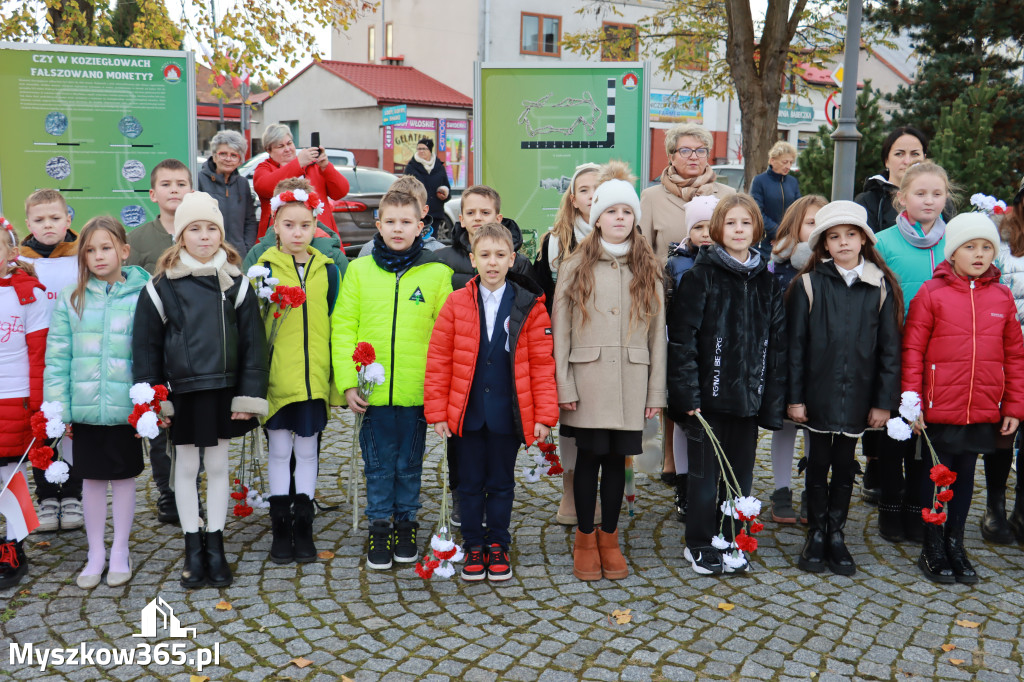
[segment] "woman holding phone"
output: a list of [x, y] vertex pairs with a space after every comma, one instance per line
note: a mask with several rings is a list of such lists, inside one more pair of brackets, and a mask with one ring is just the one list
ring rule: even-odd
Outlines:
[[[270, 201], [279, 182], [290, 177], [306, 177], [318, 195], [336, 200], [344, 197], [350, 191], [348, 182], [329, 161], [324, 148], [319, 145], [319, 134], [315, 132], [311, 142], [316, 143], [307, 148], [296, 149], [289, 126], [278, 123], [267, 127], [262, 139], [265, 150], [270, 157], [257, 166], [253, 176], [253, 185], [261, 203], [261, 213], [258, 234], [259, 239], [265, 235], [270, 219]], [[319, 222], [337, 232], [332, 210], [325, 210], [319, 217]]]

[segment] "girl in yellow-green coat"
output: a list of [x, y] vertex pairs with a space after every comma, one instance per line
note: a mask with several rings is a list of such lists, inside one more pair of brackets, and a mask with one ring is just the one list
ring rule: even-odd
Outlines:
[[[318, 439], [327, 422], [330, 387], [331, 359], [330, 350], [331, 316], [340, 285], [339, 271], [333, 261], [310, 245], [316, 228], [317, 216], [324, 208], [323, 201], [304, 178], [289, 178], [278, 184], [271, 204], [277, 245], [267, 250], [248, 273], [263, 299], [267, 299], [276, 286], [301, 287], [305, 293], [305, 301], [278, 319], [274, 317], [280, 310], [279, 304], [267, 301], [266, 330], [269, 338], [276, 319], [280, 327], [270, 349], [269, 412], [264, 424], [268, 436], [270, 507], [273, 535], [270, 558], [274, 563], [311, 562], [317, 558], [312, 535], [313, 503], [318, 465]], [[294, 473], [290, 466], [293, 451], [295, 458]], [[290, 494], [294, 479], [294, 495]]]

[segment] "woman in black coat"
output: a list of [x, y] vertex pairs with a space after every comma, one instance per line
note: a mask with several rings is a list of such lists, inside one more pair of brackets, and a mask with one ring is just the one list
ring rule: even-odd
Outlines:
[[197, 180], [197, 189], [214, 197], [218, 202], [224, 221], [225, 237], [243, 258], [256, 242], [259, 222], [256, 215], [256, 207], [248, 181], [236, 171], [244, 160], [247, 145], [241, 134], [235, 131], [222, 130], [218, 132], [211, 141], [212, 154], [199, 169]]
[[444, 218], [444, 204], [450, 197], [450, 185], [446, 169], [443, 162], [434, 155], [434, 142], [429, 138], [424, 137], [417, 142], [416, 153], [406, 166], [406, 174], [413, 176], [421, 182], [427, 190], [428, 204], [428, 215], [432, 218], [433, 225], [440, 226]]

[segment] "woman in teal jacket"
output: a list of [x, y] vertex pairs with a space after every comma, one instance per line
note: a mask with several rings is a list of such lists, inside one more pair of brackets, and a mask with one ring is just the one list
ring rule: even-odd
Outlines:
[[[100, 583], [106, 561], [105, 532], [107, 484], [111, 485], [114, 533], [107, 583], [114, 587], [130, 581], [132, 572], [128, 544], [135, 506], [135, 479], [144, 469], [141, 442], [128, 420], [134, 407], [130, 392], [132, 385], [132, 335], [137, 301], [150, 276], [139, 266], [122, 266], [129, 253], [124, 227], [109, 215], [90, 220], [80, 235], [78, 282], [62, 291], [51, 318], [44, 374], [44, 400], [59, 404], [67, 427], [65, 434], [74, 439], [72, 467], [75, 475], [83, 479], [83, 507], [89, 548], [87, 565], [76, 581], [82, 589], [91, 589]], [[63, 467], [51, 465], [55, 478]]]

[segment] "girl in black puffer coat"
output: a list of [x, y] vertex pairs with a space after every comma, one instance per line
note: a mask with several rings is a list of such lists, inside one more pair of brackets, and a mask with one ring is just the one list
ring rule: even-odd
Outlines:
[[900, 363], [902, 299], [898, 282], [873, 247], [876, 240], [863, 207], [851, 201], [834, 201], [818, 211], [809, 242], [812, 248], [812, 260], [795, 279], [786, 297], [789, 347], [787, 404], [789, 418], [808, 427], [807, 485], [809, 530], [798, 564], [802, 570], [822, 572], [827, 567], [839, 575], [851, 575], [857, 570], [844, 541], [844, 530], [854, 483], [856, 442], [867, 428], [882, 428], [900, 402]]
[[751, 490], [758, 425], [774, 430], [782, 427], [784, 409], [786, 340], [782, 295], [777, 282], [752, 246], [764, 237], [761, 215], [750, 195], [736, 194], [722, 198], [711, 217], [710, 234], [715, 244], [700, 251], [692, 268], [683, 277], [668, 316], [668, 387], [670, 416], [688, 430], [688, 512], [685, 555], [696, 572], [703, 575], [746, 570], [746, 561], [737, 557], [724, 557], [711, 543], [717, 527], [719, 466], [710, 441], [693, 415], [699, 409], [720, 440], [744, 496]]

